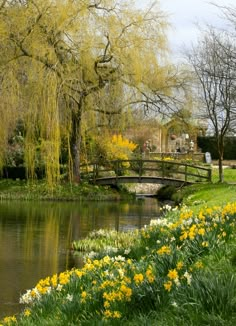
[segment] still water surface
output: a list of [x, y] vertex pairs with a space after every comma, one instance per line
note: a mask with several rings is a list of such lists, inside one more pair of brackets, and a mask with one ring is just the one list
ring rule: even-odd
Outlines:
[[19, 303], [19, 297], [28, 289], [34, 287], [40, 279], [76, 266], [79, 267], [83, 264], [81, 260], [73, 256], [69, 249], [72, 241], [78, 239], [85, 237], [90, 231], [102, 228], [109, 229], [113, 229], [123, 231], [140, 228], [149, 223], [151, 219], [159, 217], [159, 204], [155, 199], [147, 198], [143, 201], [139, 200], [132, 202], [112, 202], [62, 203], [42, 202], [38, 203], [24, 202], [0, 202], [0, 319], [7, 315], [12, 315], [18, 312], [23, 308]]

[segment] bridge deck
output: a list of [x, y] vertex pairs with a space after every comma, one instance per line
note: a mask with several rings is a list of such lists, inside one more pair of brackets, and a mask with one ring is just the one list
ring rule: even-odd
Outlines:
[[189, 182], [182, 179], [164, 178], [160, 177], [146, 176], [140, 176], [142, 177], [136, 176], [116, 176], [112, 177], [107, 177], [97, 178], [96, 180], [96, 184], [105, 185], [113, 185], [121, 183], [144, 183], [161, 184], [177, 186], [184, 185], [182, 184], [188, 185], [193, 183], [194, 182]]
[[190, 184], [198, 182], [211, 182], [211, 168], [203, 166], [198, 166], [190, 164], [172, 161], [158, 160], [117, 160], [108, 162], [92, 163], [86, 166], [86, 174], [88, 178], [90, 175], [90, 180], [97, 184], [106, 185], [113, 185], [119, 183], [149, 183], [174, 185], [176, 186], [186, 184]]

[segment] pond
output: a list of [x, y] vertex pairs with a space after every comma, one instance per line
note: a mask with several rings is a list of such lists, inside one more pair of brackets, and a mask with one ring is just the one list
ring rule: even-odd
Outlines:
[[136, 200], [132, 202], [94, 202], [72, 203], [40, 202], [36, 203], [28, 202], [0, 202], [0, 319], [5, 316], [13, 315], [24, 308], [19, 304], [20, 295], [24, 293], [27, 289], [34, 287], [39, 280], [46, 277], [73, 267], [78, 267], [82, 266], [82, 258], [79, 258], [71, 253], [70, 248], [72, 241], [83, 238], [91, 231], [103, 228], [108, 229], [114, 229], [118, 231], [125, 231], [140, 228], [149, 223], [151, 219], [157, 218], [159, 214], [159, 204], [157, 200], [152, 198], [147, 198], [143, 200]]

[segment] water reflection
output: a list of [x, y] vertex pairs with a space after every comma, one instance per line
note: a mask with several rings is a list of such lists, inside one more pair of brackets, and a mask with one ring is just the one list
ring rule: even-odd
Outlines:
[[39, 279], [70, 268], [74, 266], [80, 266], [83, 261], [74, 258], [70, 253], [70, 245], [73, 240], [85, 237], [90, 231], [101, 228], [121, 230], [124, 231], [137, 228], [141, 228], [144, 224], [148, 224], [151, 218], [157, 218], [159, 210], [158, 202], [153, 199], [147, 199], [144, 201], [136, 201], [132, 203], [105, 202], [99, 203], [53, 203], [43, 202], [39, 203], [17, 202], [0, 202], [0, 318], [7, 315], [11, 315], [19, 311], [22, 307], [18, 304], [19, 300], [20, 294], [25, 292], [26, 289], [31, 288], [37, 283]]

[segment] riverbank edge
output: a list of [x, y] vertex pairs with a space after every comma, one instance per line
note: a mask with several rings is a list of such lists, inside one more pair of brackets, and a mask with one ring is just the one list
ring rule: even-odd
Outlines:
[[[156, 321], [155, 318], [158, 317], [158, 319], [156, 320], [160, 321], [160, 318], [163, 317], [163, 324], [161, 323], [160, 325], [164, 325], [166, 320], [164, 314], [165, 311], [163, 311], [161, 316], [152, 315], [154, 316], [148, 315], [147, 316], [144, 314], [139, 316], [140, 319], [139, 320], [137, 316], [137, 319], [133, 321], [135, 322], [130, 321], [129, 324], [130, 325], [137, 325], [137, 321], [141, 322], [141, 320], [146, 321], [144, 322], [149, 322], [150, 325], [151, 323]], [[224, 258], [222, 253], [222, 257], [223, 257], [220, 261], [218, 256], [216, 257], [213, 255], [215, 251], [209, 251], [209, 263], [206, 265], [211, 266], [210, 270], [214, 269], [213, 268], [213, 263], [215, 264], [218, 269], [220, 265], [222, 270], [223, 267], [221, 266], [222, 264], [222, 260], [225, 264], [227, 263], [229, 259], [228, 258], [226, 262], [225, 256]], [[30, 310], [27, 310], [27, 308], [24, 312], [25, 320], [30, 319]], [[147, 239], [148, 242], [149, 237], [147, 236], [145, 236], [145, 234], [148, 235], [149, 233], [148, 229], [147, 228], [144, 232], [143, 239]], [[210, 243], [208, 244], [209, 243], [205, 241], [204, 243], [206, 243], [205, 250], [208, 250]], [[205, 208], [205, 215], [210, 214], [211, 214], [211, 211], [207, 211]], [[229, 322], [227, 319], [224, 324], [223, 322], [222, 325], [226, 325], [226, 322], [229, 323], [227, 325], [234, 325], [230, 323], [227, 322]], [[169, 217], [173, 219], [174, 219], [174, 216], [166, 216], [166, 217], [169, 221]], [[207, 254], [204, 259], [205, 263], [207, 263]], [[203, 208], [203, 204], [199, 204], [199, 207]], [[220, 229], [223, 236], [225, 236], [224, 232]], [[186, 210], [185, 215], [190, 211]], [[203, 236], [207, 236], [207, 233], [204, 233]], [[182, 218], [186, 219], [187, 218], [186, 216], [182, 217]], [[142, 274], [137, 274], [136, 277], [139, 276]], [[217, 315], [214, 315], [214, 318], [217, 318]], [[34, 325], [29, 322], [30, 323], [26, 325]], [[176, 271], [172, 269], [171, 272]], [[174, 318], [174, 314], [173, 316], [169, 316], [173, 318]], [[25, 323], [18, 323], [23, 325]], [[169, 290], [168, 289], [166, 293], [168, 293]], [[175, 213], [173, 214], [176, 214], [176, 211], [174, 211]], [[166, 244], [163, 248], [165, 247], [166, 249]], [[180, 321], [178, 320], [176, 316], [176, 320]], [[164, 283], [167, 284], [166, 287], [168, 284], [168, 283]], [[167, 324], [165, 325], [169, 325], [171, 324]], [[92, 264], [90, 263], [91, 264], [87, 266], [89, 266]], [[151, 232], [150, 235], [152, 235]], [[214, 247], [210, 248], [213, 249], [213, 248]], [[97, 261], [96, 261], [97, 263], [99, 262]], [[66, 295], [65, 298], [67, 298]], [[195, 317], [194, 314], [193, 317]], [[209, 319], [211, 317], [210, 315]], [[219, 319], [221, 317], [220, 315]], [[11, 319], [12, 321], [14, 320], [12, 319]], [[212, 256], [211, 253], [211, 252], [212, 252]], [[24, 318], [22, 321], [23, 322]]]
[[[53, 188], [49, 188], [45, 181], [28, 182], [25, 180], [0, 179], [0, 201], [9, 200], [32, 201], [45, 201], [64, 202], [69, 201], [73, 202], [92, 201], [112, 201], [131, 200], [136, 197], [136, 193], [128, 187], [122, 185], [118, 187], [102, 186], [95, 185], [85, 182], [78, 184], [62, 183]], [[182, 187], [170, 192], [168, 195], [168, 199], [172, 200], [176, 205], [180, 205], [184, 204], [190, 206], [198, 206], [202, 204], [212, 205], [216, 204], [221, 205], [225, 204], [229, 201], [236, 201], [236, 184], [230, 183], [209, 183], [205, 184], [196, 184], [189, 186]], [[166, 198], [159, 198], [159, 200], [165, 200]]]
[[85, 182], [79, 184], [63, 183], [57, 185], [52, 188], [49, 188], [45, 181], [39, 180], [41, 181], [27, 182], [26, 180], [22, 180], [0, 179], [0, 200], [10, 200], [33, 201], [71, 201], [75, 202], [88, 201], [117, 201], [126, 199], [130, 199], [134, 198], [134, 194], [123, 187], [122, 186], [118, 187], [101, 186], [95, 185]]

